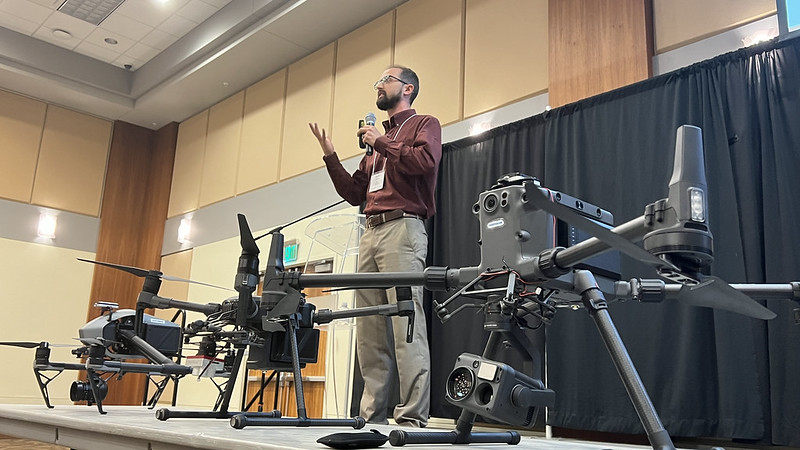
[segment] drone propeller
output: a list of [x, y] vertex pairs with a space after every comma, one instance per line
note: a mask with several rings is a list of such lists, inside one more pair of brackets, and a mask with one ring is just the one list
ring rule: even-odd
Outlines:
[[44, 342], [26, 342], [22, 341], [24, 342], [0, 342], [0, 345], [8, 346], [12, 346], [24, 348], [35, 348], [49, 343], [42, 341]]
[[243, 253], [246, 252], [251, 255], [258, 255], [260, 251], [257, 245], [247, 222], [246, 217], [242, 214], [238, 214], [237, 216], [240, 232], [240, 242]]
[[777, 316], [774, 312], [732, 287], [726, 281], [714, 276], [705, 277], [699, 285], [683, 285], [678, 294], [678, 300], [689, 305], [726, 310], [763, 320], [770, 320]]
[[240, 256], [238, 266], [234, 287], [238, 294], [238, 301], [236, 315], [236, 326], [244, 326], [250, 310], [254, 305], [252, 294], [256, 289], [259, 279], [259, 273], [258, 269], [259, 261], [258, 256], [260, 252], [247, 222], [246, 217], [242, 214], [237, 215], [240, 233], [240, 243], [242, 248], [242, 252]]
[[19, 341], [4, 341], [0, 343], [0, 345], [8, 346], [12, 346], [24, 348], [50, 347], [73, 347], [72, 345], [66, 344], [52, 344], [48, 342], [44, 341], [39, 342]]
[[74, 338], [79, 341], [83, 344], [89, 346], [97, 346], [106, 347], [110, 345], [117, 344], [121, 344], [121, 342], [113, 340], [100, 337], [83, 337], [79, 338]]
[[230, 291], [232, 289], [211, 284], [185, 279], [163, 274], [162, 272], [155, 270], [147, 270], [135, 267], [127, 266], [119, 264], [97, 261], [81, 258], [77, 258], [78, 260], [119, 270], [129, 273], [141, 278], [145, 278], [149, 276], [154, 276], [162, 280], [183, 282], [201, 285], [214, 288]]
[[611, 247], [615, 248], [635, 259], [655, 267], [660, 271], [665, 269], [678, 271], [678, 267], [648, 252], [624, 237], [586, 218], [582, 215], [559, 203], [551, 200], [550, 196], [544, 193], [540, 187], [529, 184], [527, 191], [529, 201], [536, 207], [594, 236]]

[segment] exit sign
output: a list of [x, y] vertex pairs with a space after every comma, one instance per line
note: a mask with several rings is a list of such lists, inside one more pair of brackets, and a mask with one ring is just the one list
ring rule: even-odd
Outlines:
[[288, 241], [284, 246], [284, 263], [287, 263], [296, 261], [298, 257], [298, 246], [299, 244], [295, 241]]

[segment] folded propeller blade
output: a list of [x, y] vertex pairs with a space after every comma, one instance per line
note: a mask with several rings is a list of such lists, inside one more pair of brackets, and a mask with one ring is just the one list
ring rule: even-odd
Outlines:
[[43, 344], [46, 344], [46, 342], [27, 342], [23, 341], [17, 342], [10, 342], [6, 341], [4, 342], [0, 342], [0, 345], [8, 346], [12, 346], [24, 348], [34, 348], [38, 347]]
[[527, 189], [529, 199], [533, 205], [596, 237], [608, 245], [625, 253], [635, 259], [655, 267], [660, 275], [669, 281], [683, 284], [677, 299], [688, 305], [706, 307], [730, 311], [751, 317], [766, 320], [774, 318], [776, 314], [751, 298], [733, 288], [725, 281], [717, 277], [706, 277], [699, 283], [690, 276], [683, 275], [677, 266], [652, 254], [623, 237], [589, 220], [585, 217], [565, 206], [553, 201], [537, 187]]
[[588, 233], [613, 248], [623, 252], [632, 258], [651, 265], [659, 269], [679, 270], [674, 265], [653, 255], [624, 237], [617, 234], [601, 226], [569, 208], [557, 202], [552, 201], [548, 195], [535, 185], [529, 184], [526, 190], [530, 202], [538, 208]]
[[155, 270], [150, 271], [135, 267], [118, 264], [79, 258], [77, 258], [78, 260], [115, 269], [129, 273], [141, 278], [145, 278], [149, 275], [154, 275], [163, 280], [172, 281], [191, 283], [224, 290], [231, 291], [232, 289], [220, 286], [167, 275]]
[[776, 314], [756, 301], [735, 289], [722, 279], [714, 276], [703, 277], [702, 283], [694, 285], [683, 285], [678, 295], [678, 300], [686, 304], [693, 306], [706, 307], [724, 310], [763, 320], [769, 320], [775, 318]]
[[260, 251], [257, 245], [247, 222], [246, 217], [242, 214], [237, 214], [238, 221], [240, 232], [240, 242], [243, 252], [252, 255], [258, 255]]

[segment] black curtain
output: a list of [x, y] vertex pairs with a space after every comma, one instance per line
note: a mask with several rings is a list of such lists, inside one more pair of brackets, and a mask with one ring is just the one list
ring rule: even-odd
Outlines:
[[[794, 177], [800, 166], [800, 40], [796, 39], [745, 49], [545, 113], [492, 131], [485, 137], [465, 139], [445, 146], [439, 181], [437, 214], [432, 222], [430, 264], [454, 267], [477, 264], [480, 258], [477, 220], [471, 213], [471, 204], [503, 173], [519, 171], [540, 177], [543, 184], [612, 211], [618, 224], [642, 215], [645, 205], [665, 197], [672, 168], [676, 129], [684, 123], [702, 128], [709, 193], [710, 224], [714, 237], [714, 274], [732, 283], [782, 283], [800, 279], [800, 187]], [[709, 436], [760, 441], [783, 445], [800, 445], [800, 325], [795, 325], [792, 310], [799, 305], [787, 300], [771, 300], [767, 304], [779, 317], [767, 323], [731, 313], [667, 302], [659, 304], [613, 303], [609, 310], [667, 430], [674, 436]], [[585, 311], [560, 311], [547, 331], [548, 383], [556, 392], [556, 404], [549, 417], [552, 426], [609, 432], [638, 433], [644, 432], [594, 324]], [[461, 351], [480, 353], [487, 334], [481, 330], [482, 316], [464, 313], [443, 325], [430, 316], [433, 369], [432, 415], [454, 418], [459, 412], [444, 401], [444, 380]], [[623, 256], [622, 278], [655, 277], [650, 269]]]

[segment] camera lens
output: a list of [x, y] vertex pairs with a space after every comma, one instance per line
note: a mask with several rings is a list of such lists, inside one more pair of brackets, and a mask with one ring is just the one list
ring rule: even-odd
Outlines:
[[488, 212], [492, 212], [497, 208], [498, 200], [497, 196], [495, 194], [491, 193], [484, 198], [483, 206], [484, 204], [484, 209]]
[[[76, 381], [72, 383], [70, 390], [70, 400], [74, 402], [87, 401], [91, 404], [96, 402], [89, 382]], [[98, 391], [100, 398], [97, 400], [102, 401], [106, 397], [108, 390], [107, 384], [103, 379], [98, 379]]]
[[446, 385], [447, 394], [453, 401], [460, 401], [470, 396], [474, 388], [475, 382], [474, 373], [468, 369], [463, 367], [461, 367], [454, 370], [449, 376]]

